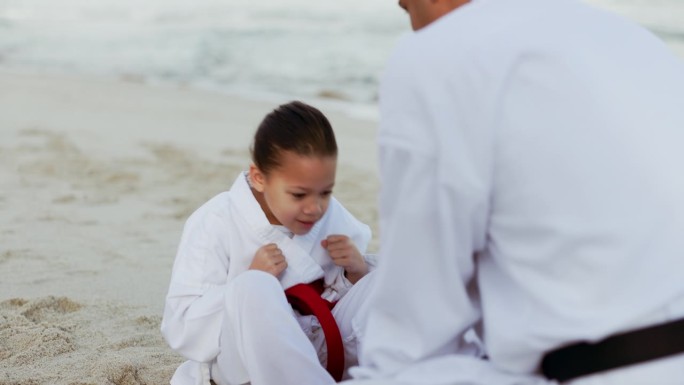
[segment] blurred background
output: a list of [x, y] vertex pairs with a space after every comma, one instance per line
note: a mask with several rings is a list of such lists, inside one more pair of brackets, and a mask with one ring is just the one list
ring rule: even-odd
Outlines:
[[[398, 7], [396, 0], [199, 0], [0, 0], [0, 68], [113, 77], [135, 82], [184, 84], [264, 99], [278, 94], [310, 98], [322, 97], [360, 106], [372, 104], [376, 101], [377, 82], [384, 63], [397, 38], [409, 29], [408, 16]], [[684, 0], [585, 0], [597, 6], [612, 10], [638, 22], [662, 37], [677, 53], [684, 57]]]
[[[341, 150], [335, 195], [360, 219], [375, 230], [369, 251], [378, 252], [377, 178], [375, 141], [378, 80], [389, 54], [399, 37], [410, 30], [408, 15], [390, 0], [0, 0], [0, 247], [0, 385], [135, 384], [166, 384], [183, 359], [163, 342], [159, 327], [175, 251], [185, 219], [202, 203], [223, 189], [249, 164], [248, 142], [260, 119], [277, 103], [298, 97], [323, 109], [333, 122]], [[684, 0], [584, 0], [631, 18], [659, 35], [684, 59]]]

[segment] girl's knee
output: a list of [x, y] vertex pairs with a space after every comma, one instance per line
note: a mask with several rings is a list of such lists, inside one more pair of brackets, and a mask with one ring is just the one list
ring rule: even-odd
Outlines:
[[277, 288], [283, 291], [277, 278], [271, 274], [258, 270], [247, 270], [236, 277], [230, 284], [234, 290], [247, 293], [264, 288]]
[[283, 288], [277, 278], [270, 274], [257, 270], [249, 270], [240, 274], [230, 283], [226, 292], [227, 309], [236, 309], [240, 313], [249, 312], [253, 310], [261, 312], [273, 307], [288, 307]]

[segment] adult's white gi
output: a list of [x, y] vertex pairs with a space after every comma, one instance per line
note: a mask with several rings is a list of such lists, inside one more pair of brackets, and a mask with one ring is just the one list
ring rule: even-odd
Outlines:
[[[366, 276], [354, 286], [345, 278], [343, 268], [334, 265], [327, 252], [319, 242], [332, 234], [348, 235], [363, 255], [371, 236], [370, 228], [353, 217], [336, 199], [332, 198], [325, 214], [306, 235], [291, 237], [270, 224], [251, 191], [244, 174], [240, 174], [229, 191], [219, 194], [195, 211], [186, 222], [174, 265], [161, 328], [162, 333], [171, 347], [189, 360], [179, 367], [171, 381], [173, 385], [208, 384], [211, 376], [219, 385], [238, 384], [307, 384], [314, 385], [334, 382], [318, 361], [326, 359], [324, 336], [314, 316], [293, 316], [293, 311], [285, 300], [283, 290], [299, 283], [305, 283], [324, 278], [326, 288], [322, 296], [329, 301], [339, 301], [332, 312], [340, 326], [349, 364], [355, 364], [357, 331], [351, 324], [355, 311], [365, 299]], [[288, 267], [277, 280], [267, 273], [247, 271], [258, 248], [269, 243], [276, 243], [287, 259]]]
[[[637, 25], [574, 0], [474, 0], [401, 40], [390, 60], [381, 84], [379, 145], [381, 182], [380, 207], [381, 249], [360, 367], [352, 369], [355, 384], [513, 384], [545, 382], [537, 373], [542, 354], [567, 343], [598, 340], [615, 333], [684, 317], [684, 98], [684, 63], [670, 52], [661, 41]], [[571, 384], [683, 384], [684, 355], [577, 379]], [[489, 360], [478, 360], [460, 354], [463, 333], [471, 327], [481, 330]]]

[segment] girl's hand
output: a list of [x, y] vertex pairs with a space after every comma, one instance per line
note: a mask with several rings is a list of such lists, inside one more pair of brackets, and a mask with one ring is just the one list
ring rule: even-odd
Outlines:
[[277, 277], [286, 269], [288, 265], [286, 260], [280, 249], [273, 242], [258, 249], [249, 267], [250, 270], [261, 270]]
[[321, 246], [327, 250], [334, 264], [345, 269], [346, 275], [350, 282], [355, 283], [368, 273], [368, 267], [363, 257], [348, 236], [342, 235], [329, 235], [326, 239], [321, 241]]

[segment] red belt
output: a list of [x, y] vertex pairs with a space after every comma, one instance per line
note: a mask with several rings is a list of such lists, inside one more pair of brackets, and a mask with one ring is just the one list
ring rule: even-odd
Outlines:
[[323, 284], [323, 279], [307, 284], [299, 284], [289, 288], [285, 292], [288, 301], [294, 309], [305, 315], [313, 315], [318, 319], [324, 334], [328, 353], [327, 362], [327, 370], [337, 382], [341, 381], [344, 369], [344, 348], [340, 331], [331, 311], [335, 304], [322, 298], [321, 295], [324, 289]]

